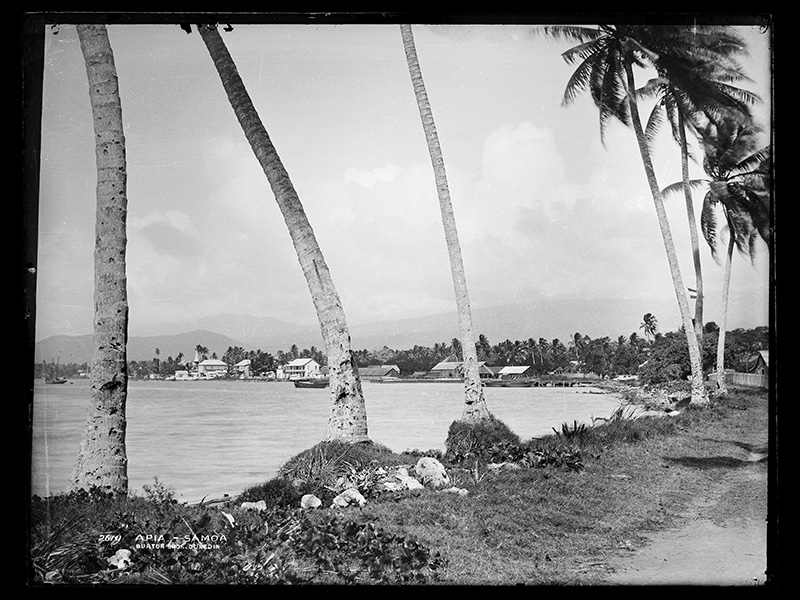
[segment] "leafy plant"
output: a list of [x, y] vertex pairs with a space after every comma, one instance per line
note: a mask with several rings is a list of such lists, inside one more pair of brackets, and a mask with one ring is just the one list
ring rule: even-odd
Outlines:
[[142, 486], [146, 498], [150, 501], [156, 504], [169, 504], [177, 502], [174, 498], [175, 493], [173, 489], [168, 487], [157, 479], [159, 478], [155, 476], [153, 486], [144, 485]]
[[585, 435], [587, 431], [587, 427], [585, 423], [578, 424], [576, 419], [573, 421], [572, 429], [567, 422], [563, 423], [561, 427], [561, 433], [554, 428], [552, 428], [557, 437], [562, 437], [568, 440], [576, 440], [580, 441]]

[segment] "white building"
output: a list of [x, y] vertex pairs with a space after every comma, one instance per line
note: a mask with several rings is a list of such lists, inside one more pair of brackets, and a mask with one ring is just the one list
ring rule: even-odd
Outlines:
[[[442, 361], [433, 367], [428, 373], [427, 377], [451, 379], [454, 378], [463, 378], [464, 362]], [[478, 365], [480, 377], [493, 377], [492, 371], [487, 367], [483, 361], [479, 361]]]
[[283, 372], [285, 377], [290, 380], [297, 379], [320, 378], [320, 365], [314, 360], [310, 358], [298, 358], [283, 366]]
[[240, 378], [245, 379], [249, 378], [251, 375], [250, 367], [251, 367], [251, 359], [244, 359], [235, 365], [234, 366], [239, 374]]
[[533, 368], [529, 365], [525, 365], [521, 366], [505, 366], [498, 372], [498, 377], [503, 378], [510, 378], [527, 376], [531, 375]]
[[227, 375], [228, 369], [227, 363], [217, 359], [206, 359], [198, 364], [197, 375], [204, 374], [206, 378], [213, 378]]

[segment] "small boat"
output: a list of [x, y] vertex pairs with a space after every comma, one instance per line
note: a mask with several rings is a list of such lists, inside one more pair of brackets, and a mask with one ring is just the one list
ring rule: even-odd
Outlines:
[[503, 381], [499, 379], [487, 379], [482, 382], [485, 387], [505, 387], [507, 382]]
[[50, 368], [43, 376], [46, 384], [64, 384], [68, 382], [68, 378], [58, 375], [59, 367], [59, 363], [52, 363]]
[[529, 380], [512, 380], [505, 381], [503, 387], [531, 387], [535, 384]]
[[329, 383], [329, 379], [305, 379], [301, 380], [295, 380], [294, 384], [296, 388], [324, 388], [328, 387]]

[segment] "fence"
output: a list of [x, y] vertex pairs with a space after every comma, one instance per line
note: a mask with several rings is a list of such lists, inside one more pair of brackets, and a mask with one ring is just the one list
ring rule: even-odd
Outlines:
[[768, 376], [764, 374], [748, 373], [728, 373], [726, 376], [726, 383], [743, 386], [751, 387], [768, 388]]
[[[768, 377], [766, 374], [749, 373], [727, 372], [725, 376], [725, 380], [726, 384], [750, 387], [769, 388]], [[716, 381], [716, 373], [711, 373], [708, 377], [709, 381]]]

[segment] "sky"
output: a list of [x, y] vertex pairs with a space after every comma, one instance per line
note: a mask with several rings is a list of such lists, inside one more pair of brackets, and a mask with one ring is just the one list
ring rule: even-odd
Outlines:
[[[655, 211], [632, 130], [612, 122], [601, 141], [598, 113], [587, 95], [564, 107], [562, 94], [574, 68], [560, 57], [572, 44], [539, 36], [530, 25], [414, 25], [416, 48], [442, 148], [473, 309], [556, 298], [675, 298]], [[455, 302], [433, 173], [397, 24], [279, 25], [236, 25], [222, 36], [307, 212], [351, 325], [455, 311]], [[229, 313], [268, 317], [305, 325], [317, 322], [313, 305], [283, 219], [264, 175], [239, 126], [201, 37], [172, 25], [108, 25], [121, 95], [128, 173], [127, 278], [131, 335], [155, 335], [189, 318]], [[38, 238], [36, 337], [91, 334], [96, 165], [86, 71], [74, 25], [64, 25], [46, 34]], [[755, 261], [737, 255], [733, 266], [728, 326], [749, 328], [768, 324], [768, 248], [761, 242]], [[771, 108], [770, 36], [755, 27], [741, 27], [751, 56], [740, 60], [751, 81], [741, 84], [765, 100], [754, 110], [768, 144]], [[686, 211], [682, 196], [665, 200], [686, 286], [694, 284]], [[719, 321], [723, 269], [702, 242], [707, 321]], [[665, 129], [654, 147], [654, 162], [661, 188], [680, 179], [679, 152]], [[663, 332], [681, 325], [676, 302], [674, 315], [657, 315]], [[701, 166], [692, 164], [692, 177], [704, 177]], [[695, 192], [695, 206], [699, 209], [703, 192]], [[639, 85], [651, 75], [639, 73]]]

